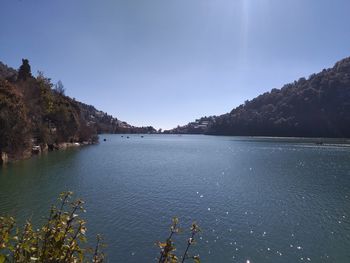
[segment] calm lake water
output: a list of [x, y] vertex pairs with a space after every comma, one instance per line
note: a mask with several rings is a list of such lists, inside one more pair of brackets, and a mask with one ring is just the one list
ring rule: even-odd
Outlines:
[[[0, 170], [0, 214], [11, 214], [20, 219], [32, 217], [35, 222], [43, 220], [42, 216], [47, 214], [50, 205], [62, 191], [71, 190], [86, 201], [89, 236], [99, 233], [104, 235], [107, 248], [108, 262], [155, 262], [159, 252], [154, 243], [159, 240], [165, 240], [168, 234], [168, 227], [173, 216], [179, 217], [182, 227], [186, 230], [192, 221], [196, 221], [203, 229], [197, 244], [189, 251], [193, 254], [199, 254], [203, 262], [264, 262], [350, 262], [350, 148], [342, 147], [319, 146], [296, 140], [266, 139], [235, 137], [156, 135], [130, 135], [129, 139], [120, 135], [102, 135], [100, 145], [57, 152], [17, 163]], [[179, 252], [183, 251], [187, 235], [181, 234], [177, 239]], [[108, 138], [105, 143], [102, 138]]]

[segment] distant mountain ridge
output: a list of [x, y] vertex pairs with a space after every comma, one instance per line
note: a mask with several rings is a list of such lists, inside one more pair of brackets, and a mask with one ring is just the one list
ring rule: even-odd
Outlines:
[[197, 120], [184, 126], [180, 126], [171, 130], [164, 132], [169, 133], [193, 133], [219, 135], [255, 136], [320, 137], [350, 138], [350, 56], [336, 63], [332, 68], [326, 69], [316, 74], [312, 74], [308, 79], [302, 78], [292, 83], [284, 85], [281, 89], [273, 89], [235, 108], [231, 112], [218, 116], [205, 117]]

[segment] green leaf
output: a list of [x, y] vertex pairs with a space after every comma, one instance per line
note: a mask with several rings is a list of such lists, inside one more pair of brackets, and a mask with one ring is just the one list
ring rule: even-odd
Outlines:
[[200, 263], [200, 259], [199, 256], [194, 256], [193, 259], [194, 259], [194, 263]]
[[6, 258], [4, 255], [0, 254], [0, 263], [4, 263], [5, 262]]

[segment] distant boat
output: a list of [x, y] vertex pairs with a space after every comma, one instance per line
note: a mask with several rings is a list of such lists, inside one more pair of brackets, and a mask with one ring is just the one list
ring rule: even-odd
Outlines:
[[141, 136], [141, 138], [144, 138], [144, 136]]
[[106, 137], [105, 139], [104, 137], [103, 141], [107, 141]]
[[131, 137], [127, 136], [127, 140], [128, 139]]

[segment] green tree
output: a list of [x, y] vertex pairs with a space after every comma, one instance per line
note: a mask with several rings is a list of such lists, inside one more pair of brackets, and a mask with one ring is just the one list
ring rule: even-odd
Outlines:
[[60, 80], [55, 84], [54, 89], [54, 91], [59, 94], [61, 95], [65, 95], [65, 89], [63, 84], [61, 80]]
[[18, 80], [21, 80], [26, 81], [28, 79], [33, 77], [31, 73], [31, 68], [28, 59], [22, 59], [22, 64], [19, 69], [18, 72]]
[[25, 148], [28, 141], [28, 130], [29, 124], [27, 120], [26, 115], [25, 107], [22, 100], [20, 95], [16, 91], [14, 87], [6, 80], [0, 80], [0, 151], [6, 152], [12, 154], [12, 153], [21, 152]]

